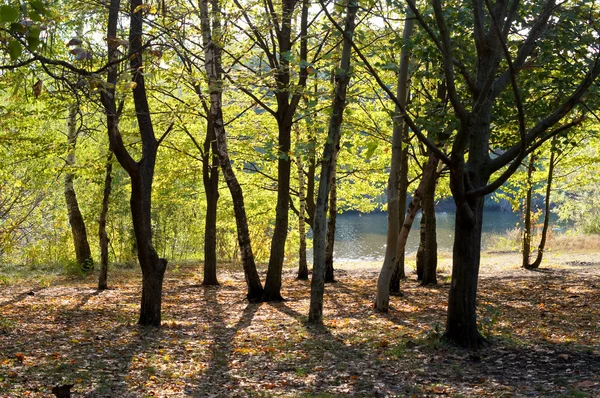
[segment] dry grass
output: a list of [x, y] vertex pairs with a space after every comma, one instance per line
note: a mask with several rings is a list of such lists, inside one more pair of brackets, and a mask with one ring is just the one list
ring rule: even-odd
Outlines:
[[[583, 234], [570, 232], [566, 233], [555, 233], [551, 231], [547, 235], [546, 251], [579, 251], [600, 252], [600, 235], [596, 234]], [[518, 228], [514, 228], [506, 231], [503, 235], [495, 235], [490, 238], [490, 243], [488, 244], [487, 251], [493, 253], [519, 252], [522, 247], [522, 229]], [[540, 240], [539, 230], [536, 230], [532, 238], [532, 249], [536, 250]]]
[[600, 251], [600, 235], [596, 234], [592, 234], [588, 235], [580, 234], [571, 235], [567, 234], [562, 234], [558, 235], [551, 235], [547, 245], [554, 250], [565, 250], [588, 251], [592, 251], [596, 252]]

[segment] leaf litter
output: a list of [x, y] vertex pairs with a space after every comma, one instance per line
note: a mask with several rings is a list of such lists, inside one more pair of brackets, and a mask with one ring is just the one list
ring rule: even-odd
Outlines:
[[[197, 267], [179, 265], [166, 274], [163, 297], [163, 326], [160, 331], [136, 326], [141, 277], [134, 271], [114, 271], [112, 290], [97, 292], [93, 277], [81, 279], [58, 278], [51, 286], [38, 286], [34, 281], [0, 287], [0, 397], [48, 397], [55, 386], [73, 384], [72, 397], [170, 397], [289, 396], [312, 397], [348, 396], [381, 397], [600, 397], [600, 306], [600, 264], [580, 266], [559, 261], [534, 273], [513, 267], [482, 267], [478, 297], [480, 329], [491, 343], [478, 351], [466, 351], [449, 345], [442, 339], [449, 284], [443, 266], [439, 286], [419, 287], [412, 276], [401, 284], [405, 297], [392, 297], [390, 313], [381, 315], [372, 310], [378, 264], [361, 267], [349, 266], [336, 270], [337, 283], [326, 285], [324, 327], [306, 325], [311, 283], [294, 280], [294, 270], [284, 272], [283, 292], [286, 302], [253, 304], [246, 303], [243, 273], [224, 270], [220, 275], [221, 287], [201, 287]], [[505, 257], [499, 263], [518, 262], [515, 257]]]

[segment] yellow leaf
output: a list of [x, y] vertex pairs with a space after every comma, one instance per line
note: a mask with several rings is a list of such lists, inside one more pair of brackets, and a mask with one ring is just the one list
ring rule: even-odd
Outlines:
[[141, 4], [137, 6], [136, 6], [133, 11], [134, 14], [148, 7], [147, 6], [146, 4]]

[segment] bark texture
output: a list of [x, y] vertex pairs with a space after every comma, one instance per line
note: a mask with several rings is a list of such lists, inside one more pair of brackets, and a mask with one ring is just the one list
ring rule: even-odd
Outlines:
[[463, 347], [479, 347], [485, 341], [477, 329], [476, 306], [477, 286], [480, 258], [484, 198], [480, 197], [473, 202], [472, 214], [466, 214], [463, 208], [457, 206], [455, 226], [455, 238], [453, 250], [453, 258], [452, 279], [448, 303], [447, 322], [445, 336], [451, 341]]
[[422, 216], [420, 222], [420, 226], [419, 233], [420, 237], [419, 246], [417, 250], [416, 257], [416, 265], [417, 281], [422, 281], [424, 272], [424, 256], [426, 236], [426, 223], [425, 218], [422, 211]]
[[112, 152], [107, 161], [105, 169], [105, 177], [103, 193], [101, 210], [98, 223], [98, 228], [100, 252], [101, 257], [100, 260], [100, 269], [98, 285], [98, 290], [104, 290], [108, 288], [107, 278], [108, 274], [109, 239], [106, 229], [107, 217], [109, 206], [110, 196], [112, 188]]
[[523, 268], [529, 268], [529, 264], [531, 247], [532, 221], [531, 219], [532, 209], [532, 200], [533, 186], [532, 177], [535, 167], [535, 157], [532, 153], [529, 158], [526, 185], [526, 195], [524, 209], [524, 226], [522, 244], [522, 264]]
[[340, 66], [336, 75], [336, 84], [332, 108], [332, 112], [329, 123], [327, 140], [323, 152], [321, 172], [315, 212], [313, 230], [314, 234], [313, 243], [314, 247], [313, 274], [311, 284], [311, 295], [308, 322], [322, 324], [324, 283], [325, 275], [326, 227], [326, 219], [328, 204], [328, 198], [331, 181], [331, 175], [335, 166], [335, 159], [339, 146], [344, 109], [346, 104], [346, 95], [348, 84], [350, 80], [350, 63], [352, 47], [352, 41], [355, 25], [355, 19], [358, 5], [356, 0], [348, 0], [347, 13], [344, 31], [344, 36]]
[[76, 158], [75, 154], [77, 141], [77, 123], [78, 105], [73, 105], [69, 107], [67, 123], [68, 143], [68, 151], [66, 159], [66, 171], [64, 179], [64, 194], [68, 212], [69, 221], [71, 228], [76, 256], [76, 259], [83, 272], [90, 272], [93, 268], [93, 261], [87, 235], [87, 232], [84, 220], [80, 210], [74, 186], [74, 180], [75, 176], [72, 170], [76, 162]]
[[437, 175], [428, 181], [425, 187], [422, 202], [422, 220], [424, 220], [423, 228], [423, 232], [421, 236], [421, 244], [423, 248], [422, 259], [422, 269], [423, 271], [421, 281], [422, 286], [437, 284], [437, 240], [436, 227], [435, 204], [435, 193], [437, 182]]
[[[305, 174], [304, 174], [302, 158], [299, 151], [297, 151], [296, 160], [298, 172], [299, 210], [298, 219], [299, 217], [299, 265], [297, 279], [302, 280], [308, 280], [308, 269], [306, 253], [306, 224], [305, 219], [306, 209], [305, 186]], [[299, 129], [297, 129], [297, 142], [300, 142], [300, 136]]]
[[325, 283], [334, 283], [335, 281], [333, 258], [334, 254], [335, 236], [336, 229], [337, 207], [337, 181], [336, 176], [337, 162], [338, 148], [336, 148], [334, 163], [332, 166], [331, 174], [329, 206], [329, 216], [327, 224], [327, 238], [325, 264]]
[[206, 286], [218, 286], [217, 273], [217, 257], [216, 253], [217, 233], [217, 214], [219, 194], [218, 188], [219, 178], [219, 163], [218, 159], [216, 138], [211, 113], [208, 124], [204, 143], [202, 160], [203, 178], [207, 208], [205, 222], [204, 259], [204, 275], [202, 284]]

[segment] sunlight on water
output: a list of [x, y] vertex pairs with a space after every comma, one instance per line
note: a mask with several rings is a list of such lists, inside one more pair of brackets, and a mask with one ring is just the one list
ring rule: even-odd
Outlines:
[[[372, 213], [368, 214], [346, 213], [337, 216], [336, 238], [334, 256], [337, 261], [382, 261], [385, 254], [385, 241], [387, 230], [387, 213]], [[516, 214], [493, 211], [485, 211], [484, 215], [482, 245], [485, 249], [490, 236], [504, 233], [508, 230], [515, 228], [519, 220]], [[453, 243], [454, 229], [454, 212], [441, 212], [436, 214], [438, 247], [439, 251], [451, 251]], [[421, 217], [419, 213], [413, 224], [406, 248], [407, 255], [416, 252], [419, 242], [419, 226]], [[312, 253], [309, 249], [308, 255], [312, 259]]]

